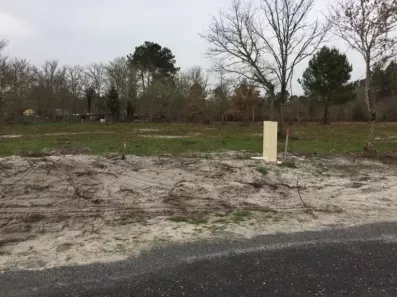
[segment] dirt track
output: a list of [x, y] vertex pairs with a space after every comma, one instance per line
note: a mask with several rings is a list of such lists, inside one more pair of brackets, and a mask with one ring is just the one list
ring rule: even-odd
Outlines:
[[13, 157], [0, 159], [0, 269], [36, 268], [63, 265], [116, 260], [131, 256], [152, 245], [172, 241], [190, 240], [210, 236], [251, 236], [262, 233], [287, 232], [325, 228], [334, 225], [351, 225], [359, 223], [394, 220], [397, 214], [397, 167], [376, 162], [339, 158], [292, 157], [297, 168], [288, 168], [266, 165], [269, 172], [265, 177], [256, 169], [264, 163], [232, 155], [209, 159], [144, 157], [127, 156], [123, 161], [118, 156], [104, 157], [78, 155], [70, 156], [49, 156], [37, 158]]

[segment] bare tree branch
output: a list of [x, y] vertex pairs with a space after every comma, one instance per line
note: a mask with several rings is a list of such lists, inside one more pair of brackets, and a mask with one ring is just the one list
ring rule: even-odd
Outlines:
[[[260, 7], [253, 7], [253, 3], [242, 0], [234, 0], [230, 9], [226, 12], [220, 12], [218, 16], [213, 18], [212, 23], [207, 31], [202, 36], [212, 45], [207, 54], [217, 69], [222, 71], [248, 80], [252, 83], [258, 84], [268, 92], [274, 94], [277, 85], [279, 89], [281, 106], [286, 100], [288, 84], [292, 81], [294, 67], [315, 51], [323, 41], [329, 28], [328, 23], [324, 25], [318, 20], [309, 23], [309, 14], [313, 6], [313, 0], [262, 0]], [[279, 117], [282, 125], [283, 117]]]
[[8, 44], [8, 40], [3, 38], [4, 39], [0, 39], [0, 53]]
[[371, 116], [371, 125], [366, 150], [372, 150], [372, 145], [374, 134], [374, 125], [376, 118], [375, 103], [371, 95], [371, 66], [375, 64], [382, 63], [397, 55], [397, 39], [394, 30], [397, 25], [397, 0], [336, 0], [329, 8], [329, 20], [333, 27], [334, 33], [341, 38], [352, 48], [357, 51], [362, 55], [366, 65], [365, 98], [368, 110]]
[[90, 78], [93, 86], [95, 90], [96, 94], [101, 95], [104, 93], [106, 85], [106, 70], [105, 66], [101, 63], [93, 63], [95, 64], [91, 64], [86, 67], [86, 73]]

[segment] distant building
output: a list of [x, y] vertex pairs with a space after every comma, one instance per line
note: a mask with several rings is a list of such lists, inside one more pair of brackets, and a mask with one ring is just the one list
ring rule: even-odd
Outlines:
[[34, 110], [30, 109], [26, 109], [23, 113], [24, 116], [34, 116], [36, 113]]
[[70, 114], [68, 110], [59, 109], [55, 109], [55, 116], [56, 120], [68, 120], [70, 118]]

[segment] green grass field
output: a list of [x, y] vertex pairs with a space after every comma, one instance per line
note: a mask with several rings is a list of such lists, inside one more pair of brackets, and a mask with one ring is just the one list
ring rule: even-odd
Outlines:
[[[124, 138], [128, 136], [127, 154], [146, 155], [178, 155], [195, 152], [208, 153], [225, 150], [234, 151], [245, 151], [260, 155], [262, 151], [262, 123], [258, 123], [248, 126], [242, 126], [238, 123], [204, 125], [180, 123], [171, 124], [153, 123], [122, 123], [118, 124], [80, 123], [70, 124], [58, 122], [54, 123], [18, 125], [0, 125], [0, 156], [6, 156], [31, 152], [39, 152], [45, 149], [89, 148], [93, 154], [99, 154], [122, 151]], [[368, 132], [368, 125], [364, 123], [342, 123], [325, 126], [317, 124], [304, 124], [291, 126], [291, 139], [289, 143], [289, 151], [299, 153], [318, 153], [331, 154], [355, 152], [361, 151], [365, 144]], [[376, 137], [374, 145], [376, 151], [397, 151], [397, 123], [379, 123], [376, 127]], [[279, 139], [279, 149], [284, 150], [284, 139]], [[1, 136], [19, 134], [23, 136], [16, 138], [9, 138]], [[173, 136], [184, 136], [177, 138], [170, 138]]]

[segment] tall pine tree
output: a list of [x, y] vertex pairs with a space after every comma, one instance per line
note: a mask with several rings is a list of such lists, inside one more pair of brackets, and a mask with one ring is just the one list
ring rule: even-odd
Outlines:
[[352, 69], [352, 67], [347, 58], [346, 55], [342, 54], [335, 48], [329, 48], [325, 46], [309, 61], [309, 65], [303, 74], [303, 78], [300, 82], [306, 94], [307, 95], [315, 100], [319, 100], [324, 105], [323, 124], [327, 124], [329, 107], [332, 104], [339, 104], [347, 102], [349, 100], [354, 99], [354, 85], [348, 83]]

